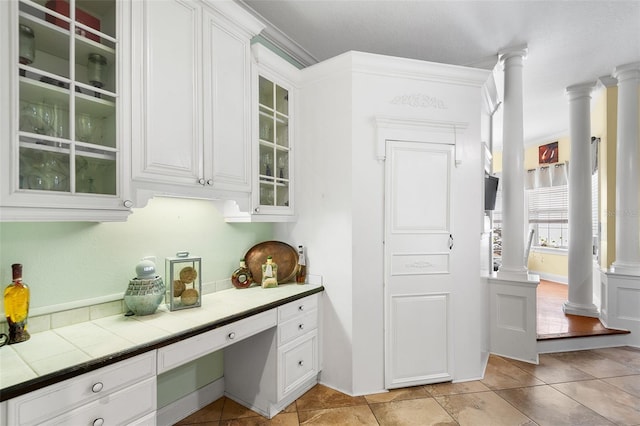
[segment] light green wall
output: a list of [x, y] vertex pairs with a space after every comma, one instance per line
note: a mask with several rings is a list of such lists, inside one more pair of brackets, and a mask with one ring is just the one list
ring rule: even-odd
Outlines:
[[[0, 274], [3, 284], [11, 281], [11, 263], [24, 264], [24, 279], [32, 288], [31, 312], [55, 310], [61, 306], [90, 304], [97, 299], [110, 298], [122, 298], [131, 278], [135, 276], [135, 265], [142, 256], [157, 256], [157, 273], [164, 277], [164, 258], [174, 256], [177, 251], [187, 250], [202, 257], [202, 272], [203, 284], [229, 278], [244, 253], [257, 242], [273, 239], [272, 224], [227, 224], [211, 202], [202, 200], [155, 198], [144, 208], [135, 210], [125, 223], [0, 223]], [[158, 407], [162, 407], [223, 376], [222, 351], [198, 359], [158, 377]]]
[[224, 372], [223, 363], [223, 351], [220, 350], [164, 373], [157, 376], [157, 396], [158, 408], [161, 408], [218, 379], [222, 377]]
[[11, 263], [20, 263], [24, 265], [23, 279], [31, 286], [31, 310], [37, 312], [43, 308], [123, 295], [131, 278], [135, 277], [135, 265], [143, 256], [157, 256], [157, 273], [164, 277], [164, 259], [184, 250], [202, 257], [202, 272], [203, 284], [229, 278], [244, 253], [257, 242], [272, 239], [272, 224], [228, 224], [210, 201], [198, 200], [155, 198], [144, 208], [135, 210], [127, 222], [109, 223], [0, 223], [0, 282], [9, 284], [11, 277]]

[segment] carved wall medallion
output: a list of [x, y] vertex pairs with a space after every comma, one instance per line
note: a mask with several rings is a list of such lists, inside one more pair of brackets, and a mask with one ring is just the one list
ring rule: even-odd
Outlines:
[[394, 97], [390, 102], [391, 104], [400, 105], [404, 105], [416, 108], [427, 108], [444, 109], [448, 109], [448, 107], [444, 101], [439, 99], [425, 94], [418, 93], [414, 94], [399, 95]]

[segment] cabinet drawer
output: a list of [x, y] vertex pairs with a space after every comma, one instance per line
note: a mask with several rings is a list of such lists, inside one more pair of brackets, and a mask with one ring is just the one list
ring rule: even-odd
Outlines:
[[38, 390], [10, 400], [7, 407], [8, 424], [32, 425], [54, 417], [73, 409], [90, 403], [124, 387], [133, 385], [145, 379], [153, 377], [155, 381], [156, 367], [155, 351], [150, 351], [141, 355]]
[[193, 360], [251, 336], [269, 328], [276, 326], [277, 322], [276, 308], [207, 332], [158, 349], [158, 374], [165, 372]]
[[314, 309], [309, 311], [304, 311], [305, 313], [294, 318], [286, 322], [282, 323], [278, 326], [278, 346], [279, 346], [297, 338], [317, 328], [318, 320], [318, 309]]
[[280, 400], [296, 389], [300, 385], [317, 375], [318, 371], [318, 344], [317, 329], [306, 334], [306, 335], [279, 348], [278, 383], [278, 400]]
[[279, 307], [278, 308], [278, 323], [281, 324], [296, 317], [304, 315], [307, 312], [316, 309], [318, 305], [318, 294], [314, 294]]
[[156, 381], [155, 377], [118, 391], [41, 424], [44, 425], [126, 425], [156, 410]]

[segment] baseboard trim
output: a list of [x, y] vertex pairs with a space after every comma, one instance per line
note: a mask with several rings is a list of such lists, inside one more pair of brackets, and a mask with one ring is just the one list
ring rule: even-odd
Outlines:
[[170, 426], [174, 424], [206, 406], [224, 396], [224, 377], [223, 377], [209, 384], [158, 410], [156, 420], [158, 426]]

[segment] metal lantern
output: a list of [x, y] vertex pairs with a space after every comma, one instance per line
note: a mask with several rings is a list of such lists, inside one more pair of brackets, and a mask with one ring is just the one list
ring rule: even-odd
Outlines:
[[178, 252], [175, 257], [166, 258], [165, 271], [169, 291], [167, 296], [169, 301], [169, 306], [171, 311], [197, 307], [201, 306], [202, 295], [201, 264], [201, 257], [189, 256], [189, 252]]

